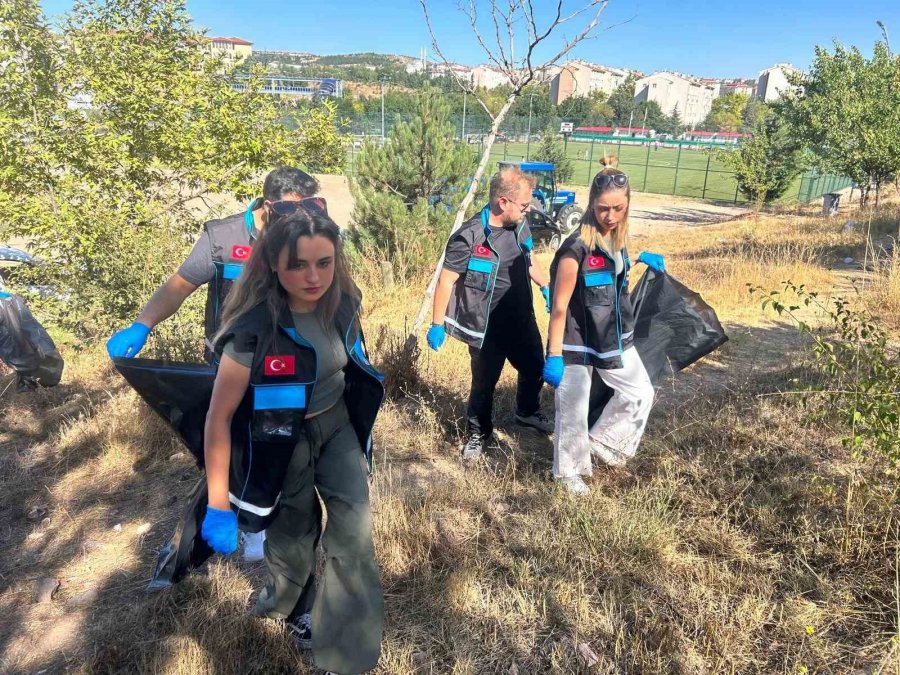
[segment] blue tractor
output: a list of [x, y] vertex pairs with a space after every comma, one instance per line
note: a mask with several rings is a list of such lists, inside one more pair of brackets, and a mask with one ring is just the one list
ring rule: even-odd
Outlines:
[[554, 251], [566, 236], [576, 229], [585, 210], [575, 204], [575, 191], [558, 189], [555, 174], [555, 164], [546, 162], [511, 162], [507, 161], [498, 163], [500, 168], [516, 166], [526, 173], [536, 176], [536, 185], [532, 194], [532, 207], [529, 214], [529, 225], [535, 235], [539, 237], [545, 233], [549, 235], [548, 247]]

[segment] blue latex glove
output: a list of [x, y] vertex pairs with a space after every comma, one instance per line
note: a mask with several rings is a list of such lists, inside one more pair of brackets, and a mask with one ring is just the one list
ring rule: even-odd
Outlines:
[[437, 352], [444, 343], [446, 336], [445, 329], [442, 324], [433, 324], [429, 329], [426, 336], [428, 345], [431, 349]]
[[644, 263], [650, 268], [660, 273], [665, 273], [664, 257], [661, 255], [644, 251], [638, 257], [638, 262]]
[[135, 357], [143, 348], [150, 333], [151, 329], [142, 323], [136, 322], [130, 326], [115, 333], [110, 337], [106, 344], [107, 350], [110, 358], [122, 357], [131, 358]]
[[553, 388], [557, 388], [560, 384], [563, 377], [564, 367], [563, 357], [560, 355], [556, 356], [547, 356], [543, 372], [543, 380]]
[[237, 516], [230, 510], [221, 510], [208, 506], [201, 530], [202, 537], [213, 550], [224, 555], [228, 555], [234, 552], [238, 546], [238, 525]]
[[548, 286], [544, 286], [540, 289], [542, 294], [545, 301], [545, 305], [547, 313], [551, 313], [551, 309], [550, 290]]

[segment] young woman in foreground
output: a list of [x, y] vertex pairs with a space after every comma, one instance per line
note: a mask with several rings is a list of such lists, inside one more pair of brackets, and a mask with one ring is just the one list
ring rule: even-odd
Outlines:
[[[383, 397], [382, 377], [366, 360], [359, 318], [361, 297], [348, 272], [338, 228], [325, 214], [298, 209], [269, 223], [225, 305], [223, 323], [215, 344], [221, 358], [206, 424], [205, 455], [210, 500], [201, 535], [214, 550], [227, 555], [237, 548], [238, 522], [250, 532], [266, 528], [265, 559], [268, 571], [267, 583], [256, 601], [256, 614], [285, 621], [300, 647], [311, 647], [317, 667], [340, 673], [359, 673], [375, 667], [379, 658], [383, 619], [383, 594], [374, 554], [367, 478], [371, 453], [370, 434]], [[327, 525], [322, 538], [327, 562], [317, 589], [308, 588], [321, 528], [320, 496], [326, 507]]]

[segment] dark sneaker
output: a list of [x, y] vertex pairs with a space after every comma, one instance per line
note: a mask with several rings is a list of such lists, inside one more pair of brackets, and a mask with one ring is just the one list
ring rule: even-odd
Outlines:
[[286, 620], [286, 627], [297, 649], [303, 651], [310, 650], [312, 646], [311, 618], [309, 613], [305, 613], [295, 618], [290, 618]]
[[554, 433], [554, 421], [538, 410], [534, 415], [526, 416], [515, 415], [515, 422], [517, 425], [532, 428], [547, 434]]
[[472, 461], [480, 457], [483, 451], [484, 443], [485, 439], [479, 434], [471, 434], [462, 448], [462, 457], [464, 461]]

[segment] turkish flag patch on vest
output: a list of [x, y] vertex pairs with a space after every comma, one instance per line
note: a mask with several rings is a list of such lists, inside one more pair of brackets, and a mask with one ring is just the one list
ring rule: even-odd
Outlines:
[[251, 247], [246, 245], [233, 245], [231, 253], [231, 257], [236, 260], [245, 260], [249, 258], [251, 251]]
[[603, 269], [606, 265], [605, 259], [599, 256], [589, 256], [587, 260], [588, 266], [591, 269]]
[[295, 356], [291, 355], [279, 356], [266, 356], [264, 364], [264, 374], [267, 376], [284, 376], [295, 375]]
[[491, 257], [491, 250], [486, 246], [482, 244], [476, 244], [473, 249], [473, 253], [476, 257], [480, 257], [487, 258]]

